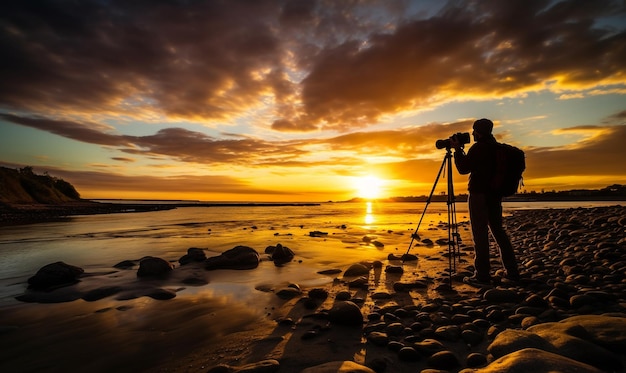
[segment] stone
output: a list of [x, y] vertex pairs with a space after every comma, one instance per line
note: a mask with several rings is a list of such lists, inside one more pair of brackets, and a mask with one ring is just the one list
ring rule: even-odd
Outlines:
[[187, 254], [183, 256], [178, 260], [181, 265], [185, 265], [194, 262], [202, 262], [206, 259], [206, 255], [203, 249], [199, 248], [192, 247], [187, 250]]
[[235, 368], [235, 373], [273, 373], [279, 371], [280, 365], [278, 361], [273, 359], [269, 359], [249, 364]]
[[415, 348], [411, 347], [402, 347], [398, 352], [398, 358], [403, 361], [419, 361], [422, 357], [421, 355]]
[[129, 269], [135, 266], [136, 265], [134, 261], [129, 260], [125, 260], [123, 261], [118, 263], [113, 266], [114, 268], [123, 269]]
[[528, 331], [535, 333], [553, 345], [560, 355], [588, 364], [607, 371], [614, 371], [623, 369], [620, 356], [626, 348], [626, 317], [616, 317], [596, 315], [584, 315], [571, 317], [558, 322], [538, 324], [529, 328]]
[[594, 367], [557, 354], [538, 349], [530, 348], [526, 348], [501, 357], [494, 361], [484, 368], [473, 370], [473, 373], [532, 372], [555, 372], [567, 373], [571, 372], [582, 373], [601, 373], [602, 371]]
[[37, 273], [28, 279], [29, 288], [36, 290], [48, 290], [55, 287], [71, 285], [79, 281], [78, 278], [85, 272], [82, 268], [64, 263], [65, 262], [60, 261], [58, 262], [49, 264], [39, 269]]
[[150, 291], [145, 295], [156, 300], [168, 300], [173, 298], [176, 297], [176, 293], [173, 291], [165, 289], [157, 288]]
[[361, 326], [364, 320], [360, 309], [354, 302], [350, 301], [343, 301], [335, 303], [335, 304], [328, 313], [328, 320], [332, 323], [349, 326]]
[[265, 252], [270, 253], [270, 258], [274, 263], [276, 265], [280, 265], [285, 264], [292, 261], [295, 255], [295, 253], [289, 248], [279, 243], [275, 246], [271, 246], [267, 247]]
[[287, 300], [290, 299], [294, 298], [302, 294], [300, 290], [293, 287], [285, 287], [276, 292], [276, 294], [279, 298]]
[[466, 365], [471, 368], [474, 368], [486, 365], [488, 361], [487, 356], [481, 353], [471, 353], [467, 356], [466, 361]]
[[446, 350], [444, 351], [440, 351], [436, 353], [429, 357], [428, 361], [428, 365], [434, 368], [444, 370], [450, 370], [460, 365], [459, 361], [455, 354], [451, 351]]
[[205, 268], [208, 270], [225, 269], [244, 270], [257, 268], [260, 260], [258, 252], [250, 247], [240, 245], [224, 252], [221, 255], [207, 258], [205, 262]]
[[387, 334], [383, 332], [379, 332], [375, 331], [370, 333], [367, 336], [367, 340], [373, 344], [375, 345], [384, 347], [385, 346], [389, 343], [389, 338]]
[[147, 257], [140, 260], [139, 267], [137, 273], [137, 277], [163, 277], [168, 275], [173, 269], [171, 264], [167, 261], [161, 258], [155, 257]]
[[535, 333], [529, 331], [510, 329], [506, 329], [498, 334], [492, 343], [488, 346], [488, 350], [496, 359], [519, 350], [527, 348], [538, 349], [550, 352], [556, 353], [557, 349], [549, 342]]
[[350, 266], [344, 273], [344, 277], [355, 277], [359, 276], [368, 275], [370, 270], [369, 267], [359, 263]]
[[495, 289], [490, 289], [485, 292], [483, 297], [486, 301], [494, 303], [517, 303], [519, 300], [519, 295], [515, 291], [508, 289], [503, 289], [493, 288]]
[[365, 366], [359, 364], [352, 361], [333, 361], [322, 364], [304, 369], [299, 373], [376, 373], [375, 371]]

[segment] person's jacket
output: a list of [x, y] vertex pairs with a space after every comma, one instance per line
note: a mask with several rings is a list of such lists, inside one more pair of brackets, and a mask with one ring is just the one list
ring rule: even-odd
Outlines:
[[490, 185], [495, 174], [496, 170], [496, 140], [491, 134], [480, 138], [470, 148], [466, 154], [462, 149], [455, 151], [454, 156], [455, 164], [460, 174], [470, 174], [468, 185], [468, 191], [471, 193], [492, 193]]

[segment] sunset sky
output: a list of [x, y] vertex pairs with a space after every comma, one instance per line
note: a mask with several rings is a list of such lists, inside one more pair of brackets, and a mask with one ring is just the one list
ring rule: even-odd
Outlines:
[[[209, 201], [338, 201], [357, 197], [428, 195], [445, 154], [434, 143], [457, 132], [471, 132], [472, 121], [484, 117], [494, 120], [496, 138], [521, 147], [526, 153], [525, 190], [530, 191], [600, 188], [616, 183], [626, 184], [626, 4], [623, 0], [563, 1], [510, 0], [464, 1], [340, 1], [236, 1], [127, 1], [119, 0], [43, 1], [8, 0], [0, 2], [0, 165], [12, 168], [32, 166], [37, 174], [45, 172], [73, 183], [84, 198], [195, 199]], [[466, 193], [467, 176], [454, 175], [457, 193]]]

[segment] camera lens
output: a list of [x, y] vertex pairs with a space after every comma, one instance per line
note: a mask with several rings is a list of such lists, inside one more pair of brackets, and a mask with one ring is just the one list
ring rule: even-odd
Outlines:
[[439, 149], [448, 148], [451, 146], [450, 139], [447, 139], [443, 140], [441, 139], [436, 141], [436, 148]]

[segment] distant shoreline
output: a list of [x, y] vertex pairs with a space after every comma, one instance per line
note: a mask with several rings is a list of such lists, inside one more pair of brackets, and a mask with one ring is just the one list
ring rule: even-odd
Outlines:
[[119, 213], [126, 213], [160, 211], [188, 207], [270, 207], [293, 206], [319, 206], [320, 203], [203, 203], [190, 203], [186, 202], [174, 203], [160, 203], [152, 201], [156, 203], [112, 203], [96, 202], [89, 200], [81, 200], [83, 201], [70, 202], [59, 204], [0, 204], [0, 226], [18, 225], [54, 221], [61, 221], [73, 216]]

